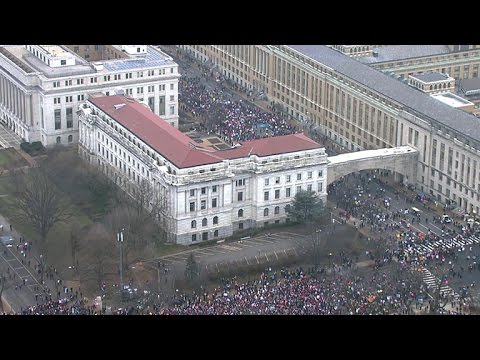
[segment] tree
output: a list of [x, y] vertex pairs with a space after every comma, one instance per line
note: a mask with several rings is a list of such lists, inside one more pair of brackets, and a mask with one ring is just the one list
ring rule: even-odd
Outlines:
[[303, 223], [317, 219], [322, 215], [324, 209], [322, 201], [318, 197], [316, 193], [312, 191], [302, 191], [296, 193], [293, 203], [291, 205], [287, 205], [286, 210], [287, 213], [294, 218], [294, 220], [298, 222]]
[[1, 301], [3, 293], [3, 291], [8, 289], [10, 287], [11, 283], [9, 282], [7, 277], [4, 272], [0, 275], [0, 306], [2, 305], [2, 301]]
[[55, 224], [68, 220], [71, 216], [67, 205], [63, 200], [55, 187], [48, 178], [47, 173], [41, 168], [32, 168], [25, 177], [25, 182], [22, 191], [17, 195], [16, 214], [17, 219], [32, 226], [40, 235], [41, 241], [41, 245], [44, 245], [48, 233]]
[[96, 223], [83, 231], [82, 238], [82, 250], [89, 252], [89, 262], [83, 262], [80, 265], [79, 272], [83, 281], [94, 280], [100, 289], [101, 288], [107, 276], [116, 274], [115, 267], [115, 241], [114, 237], [102, 224]]
[[190, 254], [186, 260], [186, 264], [185, 275], [187, 280], [191, 285], [195, 284], [198, 278], [199, 274], [199, 268], [195, 258], [193, 252], [190, 252]]
[[443, 273], [439, 278], [435, 277], [435, 282], [433, 286], [429, 290], [430, 297], [429, 304], [430, 313], [435, 314], [441, 313], [450, 301], [449, 296], [444, 295], [442, 288], [446, 283], [446, 277]]
[[71, 226], [70, 231], [70, 235], [69, 239], [72, 261], [72, 265], [74, 268], [75, 273], [79, 272], [78, 271], [78, 262], [77, 255], [80, 249], [81, 249], [80, 236], [81, 226], [77, 223], [75, 223]]

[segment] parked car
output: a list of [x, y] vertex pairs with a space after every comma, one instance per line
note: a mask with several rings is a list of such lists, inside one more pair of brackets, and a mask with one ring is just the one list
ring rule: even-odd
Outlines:
[[0, 242], [4, 245], [8, 247], [12, 246], [14, 242], [14, 240], [11, 236], [3, 235], [4, 236], [0, 236]]

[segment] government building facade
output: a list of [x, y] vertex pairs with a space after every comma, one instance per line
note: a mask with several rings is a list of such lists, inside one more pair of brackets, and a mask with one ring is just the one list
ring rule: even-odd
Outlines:
[[46, 146], [58, 144], [69, 144], [78, 142], [78, 118], [76, 111], [79, 104], [85, 101], [90, 93], [102, 92], [105, 94], [124, 93], [146, 103], [152, 110], [173, 126], [178, 127], [178, 66], [170, 56], [151, 46], [139, 45], [21, 45], [8, 46], [0, 46], [0, 120], [27, 142], [40, 141]]
[[327, 154], [322, 146], [302, 134], [297, 134], [247, 141], [227, 150], [218, 150], [200, 146], [187, 136], [151, 111], [148, 106], [124, 95], [92, 96], [79, 106], [79, 150], [82, 157], [96, 165], [119, 186], [134, 197], [134, 190], [146, 182], [153, 191], [152, 198], [163, 203], [162, 222], [168, 233], [168, 240], [180, 244], [194, 244], [202, 241], [220, 239], [230, 236], [236, 231], [288, 221], [285, 208], [300, 190], [310, 190], [316, 192], [321, 200], [325, 202], [327, 194]]
[[[419, 157], [416, 184], [417, 190], [424, 192], [437, 201], [457, 208], [459, 212], [478, 213], [480, 204], [480, 119], [471, 114], [452, 107], [409, 85], [358, 60], [343, 53], [347, 49], [336, 49], [320, 45], [182, 45], [178, 47], [215, 68], [226, 78], [235, 82], [246, 89], [263, 92], [273, 105], [301, 123], [312, 123], [326, 136], [351, 151], [410, 145], [419, 151]], [[439, 60], [433, 66], [419, 67], [413, 59], [409, 62], [416, 70], [407, 66], [404, 70], [390, 68], [407, 79], [408, 75], [419, 70], [447, 73], [457, 80], [471, 76], [478, 76], [478, 64], [469, 57], [477, 56], [478, 49], [460, 49], [456, 52], [435, 55]], [[372, 49], [366, 47], [351, 50], [365, 55]]]

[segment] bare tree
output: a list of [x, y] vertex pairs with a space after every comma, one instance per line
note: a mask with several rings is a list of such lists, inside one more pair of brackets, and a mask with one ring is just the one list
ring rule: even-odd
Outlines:
[[55, 224], [70, 219], [70, 213], [67, 205], [63, 200], [49, 179], [45, 171], [41, 168], [32, 168], [25, 177], [25, 182], [22, 191], [18, 194], [16, 204], [16, 211], [15, 215], [17, 219], [32, 226], [40, 234], [42, 245], [44, 244], [48, 233]]
[[[134, 191], [132, 195], [133, 199], [126, 199], [119, 205], [114, 208], [105, 218], [105, 223], [112, 233], [116, 233], [123, 229], [124, 239], [123, 249], [125, 268], [129, 265], [128, 256], [132, 250], [142, 250], [147, 244], [149, 239], [155, 239], [162, 230], [159, 222], [165, 219], [168, 209], [165, 197], [161, 194], [155, 193], [148, 182], [144, 181]], [[163, 227], [163, 236], [166, 232]]]
[[440, 278], [435, 277], [435, 283], [429, 290], [430, 299], [429, 302], [429, 312], [432, 314], [437, 314], [442, 312], [450, 301], [450, 297], [443, 293], [442, 288], [446, 283], [446, 278], [445, 274], [441, 274]]
[[83, 232], [82, 239], [82, 248], [84, 251], [88, 251], [90, 261], [80, 264], [79, 271], [82, 281], [86, 281], [93, 280], [99, 288], [101, 288], [107, 276], [116, 274], [115, 270], [115, 255], [114, 236], [106, 229], [104, 225], [96, 223]]
[[6, 290], [10, 287], [11, 283], [9, 282], [7, 277], [4, 272], [0, 275], [0, 307], [2, 302], [1, 301], [3, 293]]

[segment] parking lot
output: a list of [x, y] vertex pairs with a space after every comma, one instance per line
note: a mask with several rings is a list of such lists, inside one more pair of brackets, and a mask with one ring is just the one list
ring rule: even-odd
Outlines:
[[186, 260], [192, 252], [195, 256], [195, 260], [205, 269], [208, 270], [226, 263], [239, 262], [243, 262], [248, 265], [258, 263], [263, 263], [291, 256], [296, 256], [308, 246], [308, 236], [287, 232], [279, 232], [277, 233], [270, 233], [252, 238], [244, 238], [235, 242], [222, 242], [214, 246], [194, 249], [153, 259], [146, 260], [145, 262], [156, 263], [162, 263], [171, 268], [179, 270], [184, 269]]

